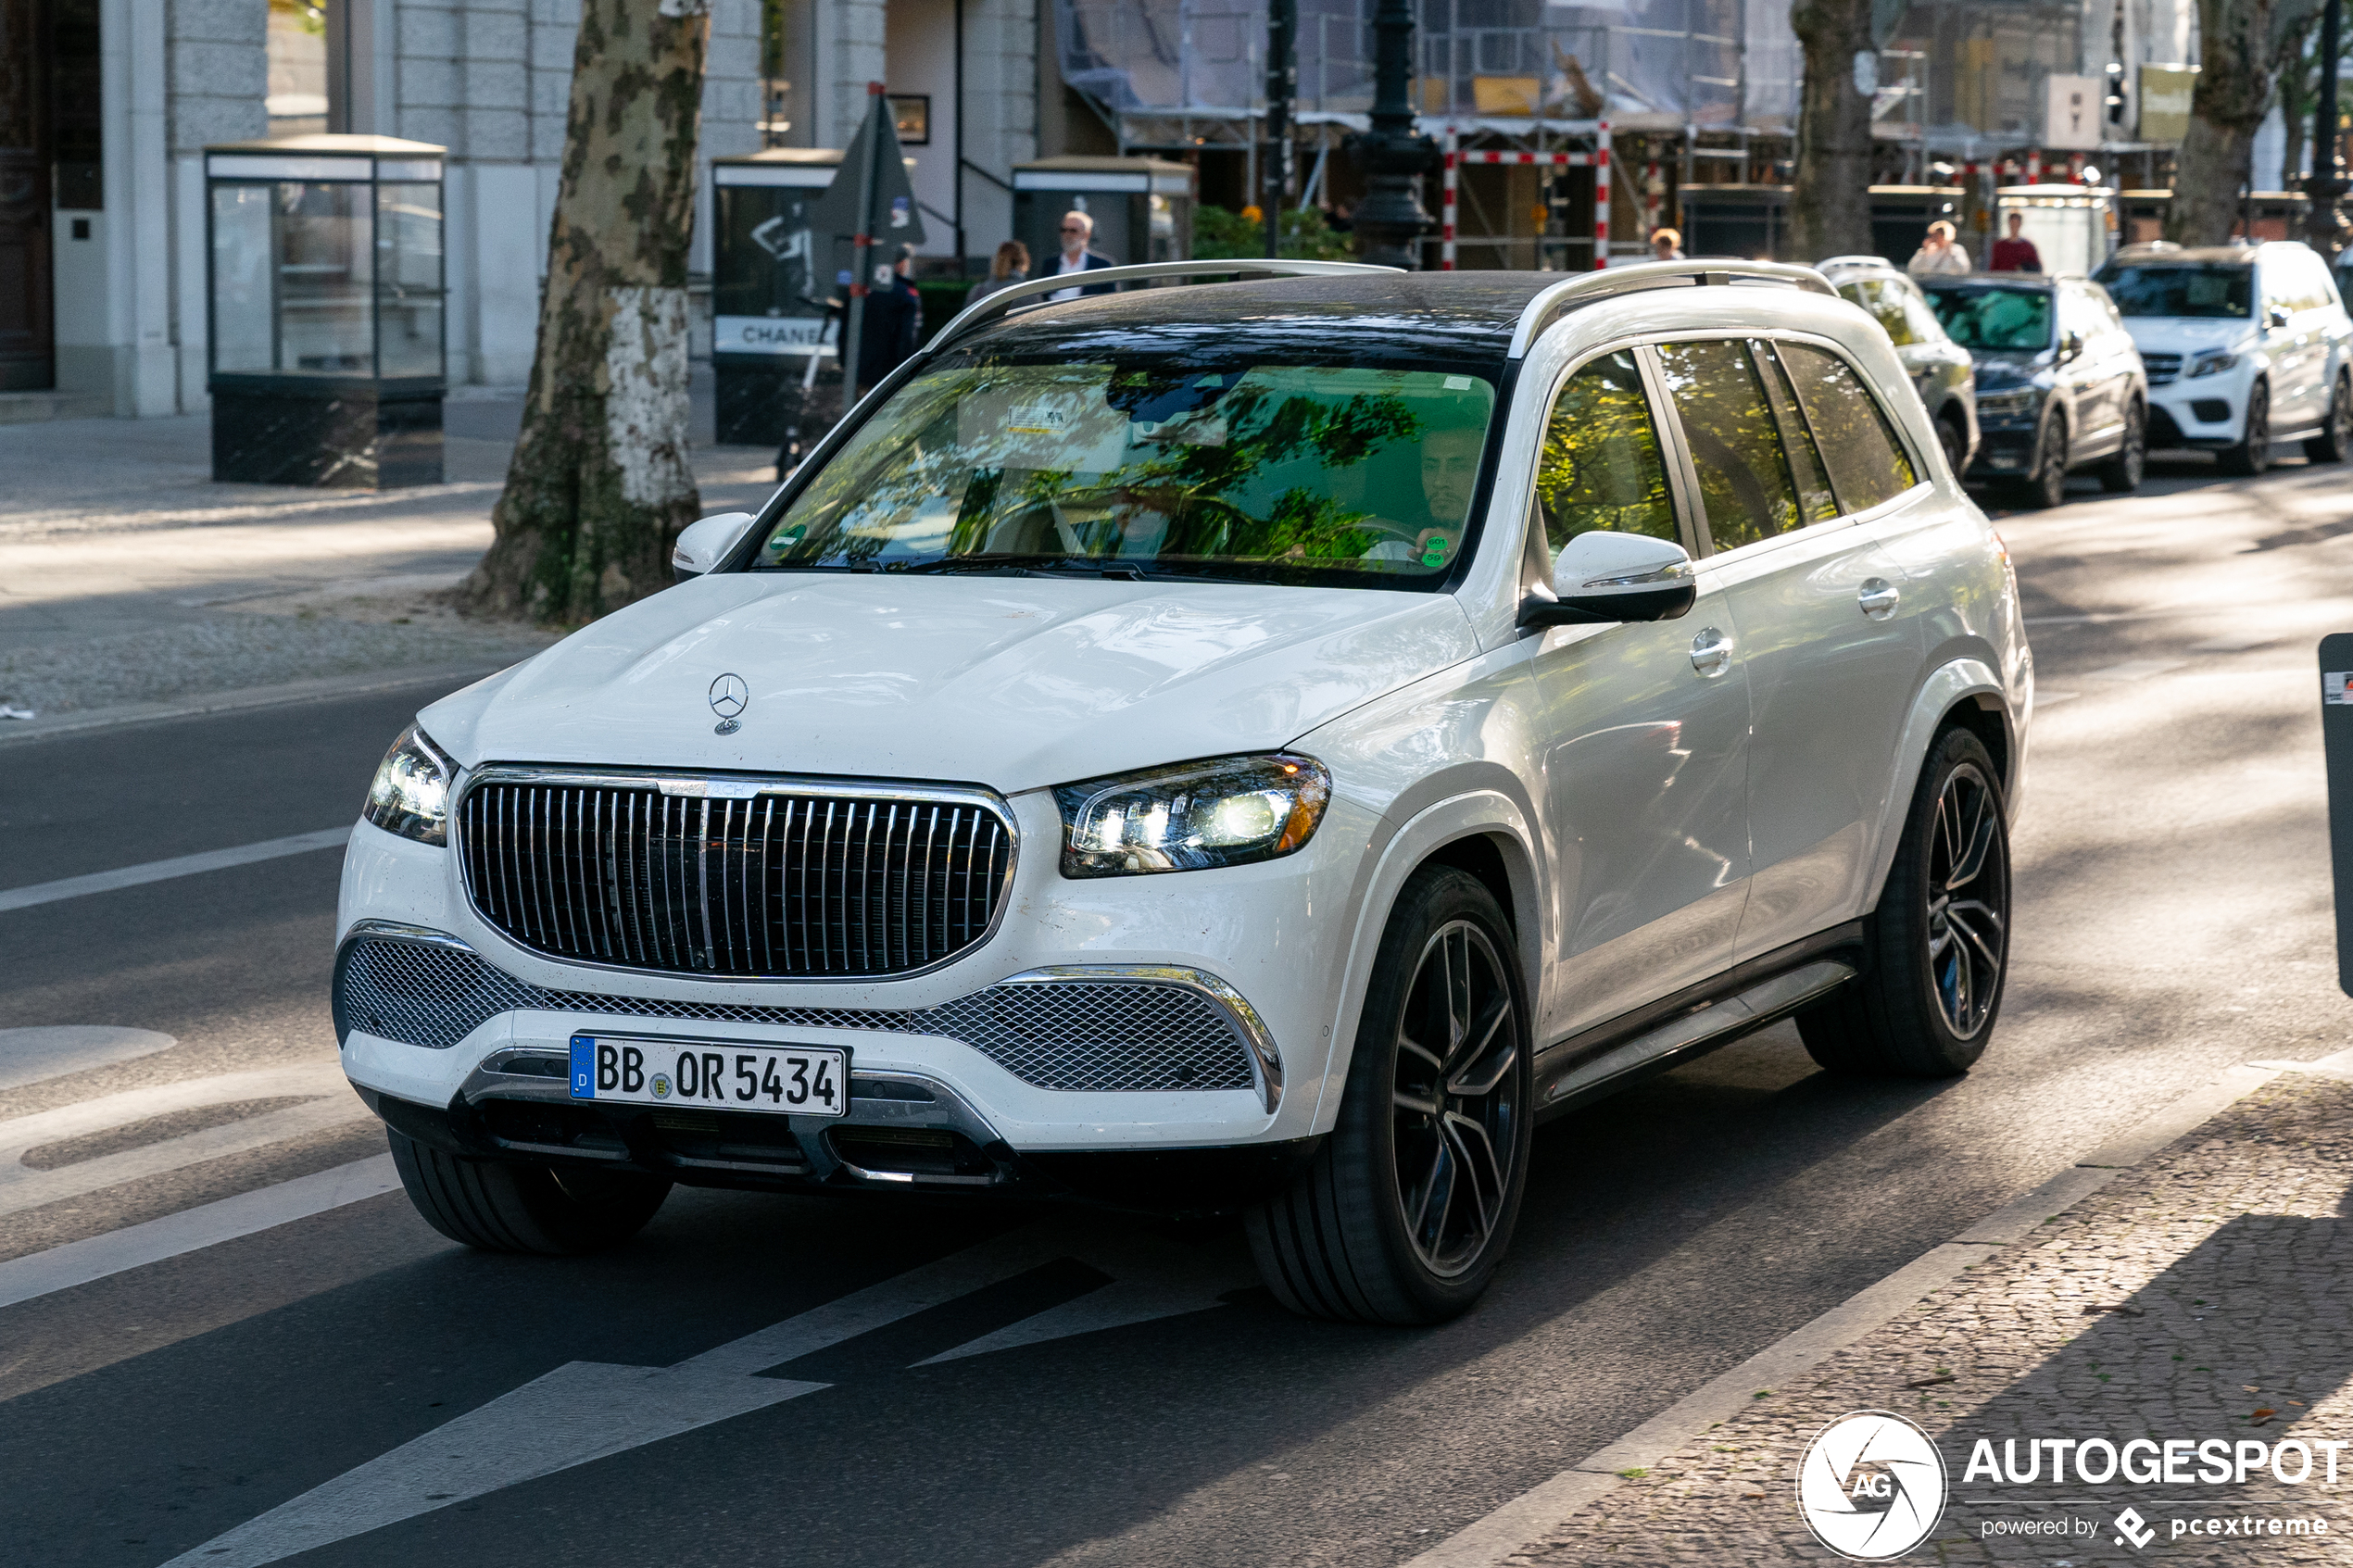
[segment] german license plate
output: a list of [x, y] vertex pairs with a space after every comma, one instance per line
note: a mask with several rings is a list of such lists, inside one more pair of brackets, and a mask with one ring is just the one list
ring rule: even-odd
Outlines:
[[836, 1117], [847, 1112], [849, 1053], [843, 1048], [800, 1046], [770, 1046], [577, 1035], [570, 1038], [572, 1099]]

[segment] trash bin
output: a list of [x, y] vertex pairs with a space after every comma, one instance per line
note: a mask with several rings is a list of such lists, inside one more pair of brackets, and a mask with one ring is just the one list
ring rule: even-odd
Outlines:
[[1120, 265], [1190, 258], [1196, 194], [1195, 170], [1189, 165], [1153, 158], [1074, 156], [1040, 159], [1013, 165], [1014, 234], [1031, 252], [1033, 279], [1052, 274], [1060, 246], [1059, 225], [1063, 214], [1073, 209], [1086, 211], [1095, 223], [1091, 247]]
[[813, 441], [837, 420], [840, 411], [839, 320], [827, 314], [826, 300], [837, 292], [828, 240], [812, 236], [803, 210], [830, 185], [842, 158], [838, 150], [775, 148], [750, 155], [713, 159], [714, 226], [712, 292], [716, 437], [719, 444], [788, 448]]
[[442, 407], [445, 389], [442, 146], [378, 136], [302, 135], [225, 144], [206, 148], [208, 331], [213, 475], [217, 481], [368, 488], [438, 483], [443, 478]]

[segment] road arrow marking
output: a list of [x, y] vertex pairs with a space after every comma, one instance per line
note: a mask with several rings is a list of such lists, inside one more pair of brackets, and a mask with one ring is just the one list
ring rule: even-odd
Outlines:
[[1215, 1307], [1229, 1272], [1179, 1248], [1147, 1237], [1101, 1234], [1100, 1219], [1091, 1234], [1064, 1220], [1023, 1227], [837, 1299], [664, 1369], [573, 1361], [174, 1558], [164, 1568], [255, 1568], [447, 1506], [820, 1390], [830, 1385], [756, 1375], [1062, 1259], [1076, 1258], [1112, 1276], [1114, 1284], [936, 1358], [937, 1361]]

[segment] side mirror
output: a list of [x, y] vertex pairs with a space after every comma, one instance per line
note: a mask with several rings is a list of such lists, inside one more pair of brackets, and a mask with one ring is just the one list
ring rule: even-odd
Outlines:
[[2084, 339], [2080, 332], [2070, 331], [2062, 338], [2060, 358], [2062, 362], [2073, 360], [2081, 356], [2084, 347]]
[[2281, 304], [2274, 304], [2267, 307], [2265, 317], [2268, 326], [2273, 329], [2283, 328], [2288, 324], [2293, 314], [2287, 306]]
[[681, 582], [708, 572], [730, 551], [755, 520], [752, 513], [736, 511], [702, 518], [682, 531], [674, 544], [672, 565], [674, 579]]
[[1678, 543], [1644, 535], [1594, 530], [1572, 537], [1554, 559], [1554, 598], [1531, 597], [1523, 605], [1517, 621], [1522, 628], [1673, 620], [1687, 614], [1696, 600], [1696, 584], [1692, 559]]

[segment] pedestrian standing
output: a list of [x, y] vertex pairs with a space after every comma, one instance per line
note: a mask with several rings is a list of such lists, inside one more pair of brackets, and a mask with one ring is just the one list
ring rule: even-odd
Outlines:
[[2007, 235], [1994, 244], [1989, 270], [2041, 273], [2043, 267], [2036, 245], [2022, 236], [2023, 215], [2014, 210], [2007, 216]]
[[966, 297], [967, 305], [1027, 280], [1031, 259], [1026, 245], [1019, 241], [1008, 240], [998, 247], [992, 259], [989, 276], [972, 289]]
[[1686, 259], [1681, 245], [1681, 236], [1679, 230], [1671, 227], [1661, 227], [1653, 231], [1650, 240], [1655, 260], [1674, 261]]
[[1956, 243], [1957, 231], [1950, 221], [1940, 220], [1931, 224], [1924, 241], [1907, 263], [1906, 271], [1913, 276], [1951, 275], [1966, 274], [1973, 270], [1966, 250]]
[[915, 352], [921, 322], [921, 297], [908, 273], [912, 268], [912, 247], [907, 247], [897, 264], [877, 264], [865, 303], [859, 354], [858, 379], [860, 395], [878, 384]]
[[[1064, 214], [1059, 229], [1061, 247], [1053, 274], [1060, 277], [1115, 266], [1114, 261], [1090, 248], [1095, 222], [1085, 211], [1072, 210]], [[1049, 297], [1056, 303], [1087, 295], [1116, 292], [1115, 285], [1103, 284], [1085, 287], [1070, 287], [1053, 292]]]

